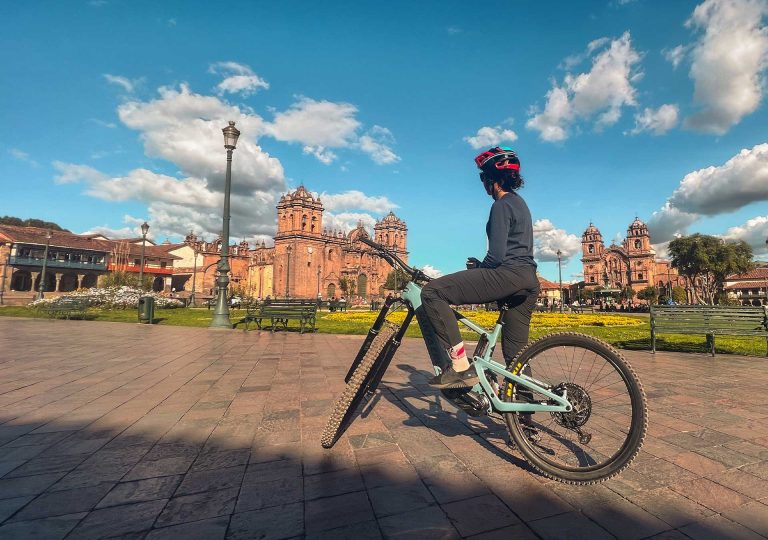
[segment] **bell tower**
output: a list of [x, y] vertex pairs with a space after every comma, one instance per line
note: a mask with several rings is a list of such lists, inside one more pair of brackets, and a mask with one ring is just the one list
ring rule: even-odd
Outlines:
[[322, 215], [324, 210], [319, 197], [315, 198], [301, 184], [298, 189], [294, 192], [283, 195], [277, 205], [277, 217], [278, 221], [276, 238], [292, 235], [315, 237], [320, 237], [322, 233]]
[[392, 249], [396, 252], [404, 254], [407, 253], [407, 227], [404, 221], [397, 217], [391, 210], [389, 214], [376, 223], [374, 227], [375, 237], [375, 241]]
[[605, 249], [603, 238], [598, 228], [591, 223], [581, 236], [583, 272], [585, 284], [595, 286], [602, 284], [603, 264], [602, 260]]
[[643, 255], [647, 254], [652, 251], [649, 232], [646, 224], [637, 218], [628, 226], [627, 235], [624, 246], [629, 256], [642, 254]]

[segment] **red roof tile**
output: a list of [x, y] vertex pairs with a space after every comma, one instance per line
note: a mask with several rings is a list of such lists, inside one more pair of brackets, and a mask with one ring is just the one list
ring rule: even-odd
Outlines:
[[[112, 251], [112, 242], [94, 238], [93, 235], [79, 235], [69, 232], [51, 230], [50, 247], [59, 247], [107, 252]], [[23, 227], [7, 225], [0, 225], [0, 237], [8, 241], [15, 243], [31, 244], [44, 246], [47, 242], [46, 235], [48, 229], [33, 227]]]

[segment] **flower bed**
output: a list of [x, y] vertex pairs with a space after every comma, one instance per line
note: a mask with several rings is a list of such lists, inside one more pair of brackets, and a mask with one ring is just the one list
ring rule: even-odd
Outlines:
[[138, 301], [141, 296], [150, 296], [154, 298], [156, 307], [165, 309], [183, 307], [183, 303], [176, 299], [169, 298], [160, 293], [125, 286], [112, 288], [95, 288], [75, 291], [53, 298], [38, 299], [29, 304], [30, 307], [38, 307], [42, 305], [55, 303], [64, 298], [74, 298], [87, 300], [90, 306], [108, 309], [122, 309], [138, 307]]
[[[622, 326], [637, 326], [643, 324], [643, 319], [618, 315], [583, 314], [534, 313], [532, 317], [531, 326], [535, 328], [571, 328], [587, 326], [609, 327]], [[326, 314], [323, 319], [333, 321], [372, 324], [378, 316], [378, 312], [367, 311], [363, 312], [337, 312]], [[498, 311], [462, 311], [463, 315], [474, 323], [486, 328], [493, 328], [498, 317]], [[389, 314], [388, 319], [397, 323], [402, 323], [406, 314], [405, 310]]]

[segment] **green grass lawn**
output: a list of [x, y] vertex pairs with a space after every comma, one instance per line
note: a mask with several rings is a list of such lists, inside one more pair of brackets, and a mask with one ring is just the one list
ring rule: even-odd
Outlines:
[[[534, 324], [531, 329], [531, 339], [535, 339], [549, 333], [561, 331], [575, 331], [593, 335], [619, 348], [638, 350], [650, 350], [650, 331], [648, 317], [641, 317], [641, 324], [632, 326], [579, 326], [559, 327], [555, 326], [539, 327]], [[210, 324], [213, 311], [205, 308], [156, 309], [155, 314], [155, 323], [162, 325], [206, 327]], [[725, 353], [758, 356], [766, 356], [766, 339], [757, 337], [743, 337], [717, 336], [716, 341], [716, 353]], [[657, 350], [703, 353], [707, 352], [705, 336], [664, 334], [657, 338]], [[329, 318], [327, 312], [320, 312], [317, 323], [318, 331], [322, 333], [364, 335], [370, 327], [370, 320], [335, 320], [337, 317]], [[87, 319], [92, 320], [131, 323], [137, 323], [137, 313], [136, 309], [116, 310], [103, 310], [91, 308], [88, 312]], [[0, 316], [21, 317], [41, 317], [39, 311], [26, 307], [6, 306], [0, 308]], [[420, 337], [420, 330], [414, 320], [408, 330], [406, 336], [411, 337]], [[245, 315], [245, 310], [232, 310], [230, 317], [233, 323], [240, 321]], [[474, 341], [477, 335], [466, 331], [463, 335], [467, 341]], [[360, 319], [359, 314], [350, 318]], [[243, 324], [236, 328], [244, 328]]]

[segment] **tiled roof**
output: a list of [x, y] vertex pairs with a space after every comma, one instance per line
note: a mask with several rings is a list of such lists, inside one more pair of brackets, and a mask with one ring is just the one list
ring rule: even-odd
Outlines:
[[[145, 247], [145, 258], [179, 259], [183, 258], [170, 254], [167, 249], [168, 245], [156, 245], [147, 244]], [[127, 254], [131, 257], [141, 257], [142, 245], [133, 243], [129, 240], [114, 240], [110, 242], [116, 249], [119, 246], [121, 253], [125, 253], [127, 247]]]
[[[559, 284], [550, 281], [540, 276], [537, 276], [539, 281], [540, 287], [543, 290], [559, 289], [560, 288]], [[567, 288], [567, 284], [563, 284], [564, 288]]]
[[[113, 246], [112, 242], [95, 238], [91, 235], [79, 235], [69, 232], [51, 230], [52, 236], [50, 242], [50, 247], [59, 247], [90, 250], [105, 252], [110, 252]], [[47, 229], [35, 227], [25, 227], [6, 225], [0, 225], [0, 237], [6, 240], [14, 243], [33, 244], [44, 246], [47, 240], [46, 237]]]
[[763, 280], [768, 279], [768, 267], [759, 267], [753, 269], [748, 272], [741, 274], [737, 274], [731, 275], [726, 278], [727, 281], [759, 280]]

